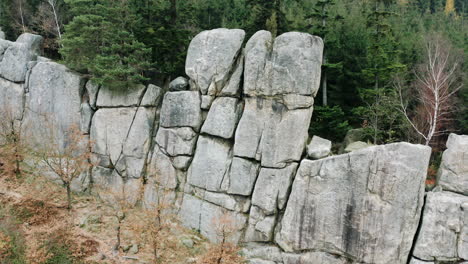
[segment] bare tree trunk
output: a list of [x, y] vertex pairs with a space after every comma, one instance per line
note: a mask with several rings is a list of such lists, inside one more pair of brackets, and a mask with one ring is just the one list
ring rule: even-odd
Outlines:
[[[327, 106], [328, 105], [328, 101], [327, 94], [328, 93], [327, 88], [327, 74], [325, 70], [323, 70], [322, 79], [322, 84], [323, 102], [323, 106]], [[324, 29], [326, 27], [325, 10], [325, 5], [323, 5], [322, 8], [322, 25]], [[326, 64], [327, 62], [326, 55], [326, 51], [324, 48], [323, 57], [323, 64]], [[325, 44], [326, 36], [323, 36], [323, 40]]]
[[72, 206], [71, 190], [70, 183], [66, 183], [65, 186], [66, 184], [67, 198], [67, 209], [70, 210], [71, 210]]
[[22, 25], [23, 33], [26, 32], [24, 18], [23, 12], [22, 1], [24, 0], [19, 0], [19, 8], [21, 21]]
[[56, 28], [60, 41], [62, 38], [61, 31], [56, 10], [55, 6], [56, 4], [57, 3], [52, 0], [50, 0], [48, 1], [52, 8], [53, 14], [54, 14], [54, 18], [56, 26]]
[[[114, 247], [114, 250], [117, 251], [119, 250], [121, 241], [120, 233], [121, 229], [121, 222], [122, 221], [118, 220], [118, 225], [116, 229], [117, 233], [116, 238], [117, 236], [117, 241]], [[118, 215], [117, 217], [119, 217]]]

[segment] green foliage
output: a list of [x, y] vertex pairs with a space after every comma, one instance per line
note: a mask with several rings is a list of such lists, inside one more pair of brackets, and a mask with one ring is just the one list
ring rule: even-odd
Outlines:
[[317, 135], [321, 137], [326, 138], [335, 142], [341, 142], [346, 134], [347, 131], [351, 128], [348, 123], [346, 116], [342, 109], [338, 106], [316, 106], [314, 108], [314, 112], [312, 120], [312, 125], [309, 130], [309, 134], [313, 135]]
[[73, 69], [87, 72], [96, 83], [119, 89], [125, 88], [146, 80], [142, 73], [149, 68], [148, 55], [150, 51], [145, 45], [137, 40], [132, 32], [132, 30], [138, 22], [137, 17], [133, 14], [127, 1], [121, 0], [116, 1], [110, 0], [67, 0], [74, 16], [71, 22], [66, 26], [66, 30], [63, 36], [62, 47], [60, 51], [66, 64]]
[[[378, 142], [388, 142], [408, 139], [407, 132], [396, 116], [398, 112], [391, 110], [395, 105], [391, 82], [394, 76], [411, 71], [423, 55], [423, 36], [432, 31], [445, 33], [454, 46], [464, 50], [466, 59], [468, 52], [468, 30], [467, 26], [468, 6], [464, 0], [455, 0], [456, 14], [446, 15], [444, 11], [445, 0], [409, 0], [405, 1], [389, 0], [313, 0], [309, 1], [291, 0], [67, 0], [62, 16], [66, 24], [62, 50], [63, 60], [69, 67], [88, 74], [98, 82], [117, 87], [123, 87], [148, 80], [163, 85], [178, 76], [183, 75], [187, 50], [190, 40], [201, 31], [220, 27], [245, 29], [247, 33], [246, 40], [258, 30], [267, 29], [277, 36], [287, 31], [309, 32], [325, 39], [324, 63], [322, 88], [316, 98], [315, 105], [323, 104], [323, 83], [327, 84], [326, 97], [329, 105], [340, 107], [350, 126], [359, 127], [365, 125]], [[22, 30], [18, 25], [18, 6], [11, 0], [2, 0], [0, 4], [0, 25], [10, 39], [15, 39]], [[457, 133], [468, 133], [467, 114], [468, 97], [466, 89], [458, 93]], [[33, 32], [42, 33], [32, 21], [42, 0], [22, 0], [24, 4], [27, 28]], [[467, 72], [466, 62], [463, 70]]]

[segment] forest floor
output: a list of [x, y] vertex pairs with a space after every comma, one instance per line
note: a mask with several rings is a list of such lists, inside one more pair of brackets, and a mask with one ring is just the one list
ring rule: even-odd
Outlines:
[[154, 251], [153, 244], [143, 237], [149, 227], [139, 224], [146, 222], [140, 220], [146, 217], [144, 210], [136, 208], [129, 209], [120, 225], [121, 242], [118, 250], [114, 250], [117, 240], [118, 215], [113, 208], [94, 195], [87, 195], [73, 196], [73, 206], [71, 210], [67, 210], [66, 203], [66, 191], [59, 185], [55, 184], [44, 178], [28, 177], [19, 180], [0, 177], [0, 264], [51, 264], [84, 263], [170, 263], [177, 264], [196, 263], [199, 257], [209, 250], [210, 244], [197, 233], [183, 228], [175, 221], [169, 221], [165, 229], [158, 233], [157, 252]]

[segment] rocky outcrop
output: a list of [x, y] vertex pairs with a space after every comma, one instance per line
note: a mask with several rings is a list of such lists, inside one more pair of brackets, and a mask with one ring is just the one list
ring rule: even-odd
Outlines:
[[447, 150], [443, 154], [441, 165], [438, 175], [440, 186], [445, 190], [462, 194], [468, 195], [468, 136], [462, 136], [454, 134], [451, 134], [448, 139], [447, 144]]
[[430, 192], [427, 195], [425, 208], [421, 228], [413, 254], [416, 258], [426, 261], [453, 261], [468, 260], [468, 197], [450, 192]]
[[[430, 148], [402, 143], [379, 146], [343, 155], [315, 161], [304, 160], [299, 167], [276, 241], [287, 252], [318, 251], [341, 256], [342, 258], [361, 263], [406, 263], [412, 244], [412, 240], [418, 226], [420, 213], [423, 203], [425, 173], [429, 162]], [[328, 262], [315, 262], [319, 264]], [[385, 235], [380, 234], [384, 230]]]
[[[186, 72], [189, 79], [178, 77], [164, 89], [154, 85], [129, 87], [126, 91], [118, 92], [94, 83], [61, 65], [38, 56], [40, 37], [25, 33], [15, 43], [0, 38], [0, 104], [9, 108], [14, 118], [39, 144], [52, 135], [66, 148], [67, 133], [72, 126], [78, 126], [91, 141], [92, 171], [73, 183], [74, 189], [83, 190], [89, 186], [110, 188], [113, 192], [121, 192], [129, 202], [150, 208], [170, 205], [185, 226], [198, 231], [212, 241], [220, 241], [220, 219], [228, 219], [230, 223], [228, 240], [246, 245], [245, 253], [251, 263], [270, 264], [332, 264], [357, 263], [376, 264], [437, 263], [447, 261], [467, 262], [467, 172], [467, 137], [451, 135], [441, 164], [438, 191], [427, 194], [424, 210], [424, 182], [430, 154], [428, 147], [403, 143], [380, 146], [371, 146], [339, 156], [330, 156], [332, 142], [315, 137], [310, 141], [308, 134], [315, 96], [319, 87], [323, 42], [320, 38], [297, 32], [286, 33], [275, 38], [267, 31], [256, 32], [243, 46], [245, 34], [242, 30], [217, 29], [200, 33], [192, 41], [188, 50]], [[346, 146], [362, 138], [362, 132], [347, 135]]]
[[468, 263], [468, 198], [467, 194], [468, 172], [468, 136], [460, 136], [452, 133], [447, 140], [447, 149], [443, 154], [442, 160], [438, 174], [438, 186], [431, 192], [427, 193], [426, 201], [419, 233], [416, 239], [413, 254], [415, 263]]

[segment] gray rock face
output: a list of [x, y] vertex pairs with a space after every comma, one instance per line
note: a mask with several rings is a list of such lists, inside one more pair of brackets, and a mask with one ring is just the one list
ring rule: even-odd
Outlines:
[[120, 175], [125, 175], [132, 178], [140, 178], [144, 167], [146, 156], [148, 152], [150, 144], [150, 137], [153, 125], [155, 111], [153, 109], [143, 108], [110, 108], [99, 109], [94, 115], [91, 128], [91, 139], [94, 144], [92, 148], [92, 152], [98, 154], [101, 158], [100, 164], [104, 165], [110, 163], [118, 170]]
[[[285, 106], [274, 99], [248, 98], [246, 100], [243, 114], [238, 125], [235, 137], [234, 154], [236, 156], [260, 160], [263, 167], [283, 168], [290, 162], [299, 161], [304, 150], [308, 136], [307, 131], [309, 126], [312, 113], [312, 109], [287, 110]], [[291, 131], [294, 131], [295, 136], [291, 138]]]
[[200, 97], [197, 91], [184, 91], [180, 92], [170, 92], [165, 94], [162, 106], [161, 112], [160, 125], [163, 127], [191, 127], [198, 131], [201, 125], [202, 120], [201, 109], [200, 110], [201, 101]]
[[22, 84], [18, 84], [8, 81], [4, 79], [0, 78], [0, 112], [5, 115], [7, 115], [17, 120], [21, 120], [23, 116], [24, 104], [25, 98], [24, 93], [24, 89]]
[[197, 88], [204, 94], [216, 95], [221, 90], [229, 79], [233, 66], [238, 55], [240, 53], [245, 34], [244, 30], [234, 29], [213, 29], [215, 30], [204, 31], [197, 35], [191, 42], [188, 50], [186, 64], [186, 72]]
[[344, 259], [332, 254], [321, 252], [310, 252], [301, 255], [291, 254], [283, 254], [283, 263], [286, 264], [345, 264], [350, 263], [348, 260]]
[[413, 254], [419, 259], [426, 261], [455, 261], [468, 260], [468, 197], [450, 192], [429, 192], [427, 195], [422, 224]]
[[23, 44], [34, 53], [39, 54], [40, 49], [43, 41], [43, 39], [41, 36], [33, 34], [27, 33], [23, 33], [17, 38], [16, 43], [21, 43]]
[[256, 181], [260, 166], [257, 162], [237, 157], [233, 157], [230, 169], [229, 176], [229, 187], [227, 191], [230, 194], [232, 194], [248, 196], [252, 194], [254, 185]]
[[436, 264], [433, 262], [428, 262], [419, 260], [415, 258], [411, 258], [411, 262], [410, 260], [409, 264]]
[[200, 136], [197, 145], [195, 154], [188, 175], [188, 181], [191, 185], [211, 191], [222, 191], [221, 187], [223, 180], [227, 174], [231, 160], [230, 158], [231, 154], [231, 147], [229, 143], [223, 140], [204, 136]]
[[151, 107], [155, 107], [159, 105], [159, 101], [163, 92], [161, 88], [155, 85], [150, 84], [148, 86], [144, 96], [140, 104], [140, 106]]
[[81, 131], [85, 134], [89, 134], [90, 130], [91, 122], [94, 112], [89, 104], [90, 103], [83, 103], [81, 104], [80, 115], [81, 113], [80, 127]]
[[161, 187], [167, 189], [174, 189], [178, 186], [177, 176], [177, 172], [172, 164], [171, 159], [167, 156], [156, 146], [154, 153], [153, 153], [151, 161], [148, 167], [147, 178], [151, 180], [152, 182], [156, 183]]
[[188, 155], [192, 155], [194, 151], [195, 145], [198, 135], [194, 132], [192, 128], [187, 127], [175, 128], [164, 128], [162, 127], [158, 130], [156, 138], [156, 142], [167, 154], [171, 156]]
[[[297, 164], [294, 163], [283, 169], [279, 169], [261, 168], [252, 198], [252, 204], [262, 209], [266, 215], [270, 215], [274, 213], [278, 210], [283, 209], [286, 203], [288, 195], [287, 192], [297, 169]], [[268, 189], [264, 187], [268, 185]]]
[[326, 157], [331, 153], [332, 142], [328, 140], [321, 138], [317, 136], [313, 136], [312, 140], [311, 141], [307, 147], [307, 156], [313, 159], [318, 159]]
[[29, 79], [29, 93], [25, 115], [24, 126], [30, 131], [35, 131], [30, 135], [35, 142], [42, 144], [51, 139], [51, 130], [61, 146], [65, 147], [66, 139], [66, 133], [70, 130], [72, 126], [80, 127], [81, 115], [80, 117], [81, 103], [81, 98], [84, 88], [84, 79], [80, 76], [70, 71], [63, 65], [52, 62], [39, 62], [32, 70]]
[[17, 41], [15, 42], [6, 41], [0, 38], [0, 76], [13, 82], [24, 82], [26, 79], [26, 74], [30, 69], [28, 66], [31, 62], [36, 60], [39, 53], [43, 38], [41, 36], [25, 33], [18, 37]]
[[5, 39], [5, 33], [4, 32], [0, 30], [0, 39]]
[[239, 119], [242, 108], [239, 104], [239, 100], [235, 98], [225, 97], [220, 97], [215, 100], [212, 105], [208, 114], [205, 122], [200, 132], [227, 139], [232, 138], [234, 134], [235, 129]]
[[97, 99], [97, 107], [134, 107], [139, 106], [140, 101], [142, 98], [146, 87], [142, 85], [138, 85], [134, 87], [129, 87], [124, 90], [115, 90], [104, 87], [101, 87]]
[[430, 147], [400, 143], [382, 146], [378, 146], [347, 154], [315, 161], [303, 160], [298, 170], [281, 224], [281, 228], [276, 237], [276, 241], [285, 251], [301, 251], [305, 250], [325, 252], [353, 259], [357, 262], [370, 263], [406, 263], [418, 223], [423, 202], [424, 182], [431, 152]]
[[172, 91], [184, 91], [189, 89], [189, 83], [187, 79], [183, 77], [178, 77], [169, 83], [169, 90]]
[[264, 31], [259, 31], [246, 43], [245, 55], [244, 92], [249, 95], [272, 95], [289, 94], [310, 95], [315, 96], [319, 86], [321, 69], [323, 46], [323, 42], [320, 38], [304, 33], [293, 32], [282, 34], [273, 41], [271, 33]]
[[349, 153], [355, 151], [367, 148], [373, 146], [373, 144], [368, 143], [360, 141], [356, 141], [351, 143], [346, 147], [344, 151], [345, 153]]
[[447, 143], [447, 150], [443, 154], [441, 165], [438, 173], [439, 185], [445, 190], [451, 191], [463, 194], [468, 196], [468, 136], [461, 136], [454, 134], [450, 134]]
[[224, 217], [231, 220], [231, 228], [235, 231], [227, 238], [229, 242], [237, 243], [240, 239], [241, 233], [246, 221], [246, 217], [242, 214], [230, 211], [218, 206], [202, 200], [185, 193], [179, 216], [182, 222], [186, 227], [199, 230], [202, 235], [206, 237], [211, 241], [218, 242], [221, 240], [220, 234], [221, 227], [219, 220]]
[[89, 99], [89, 105], [94, 109], [96, 109], [97, 98], [99, 91], [100, 87], [96, 84], [91, 81], [88, 81], [85, 86]]

